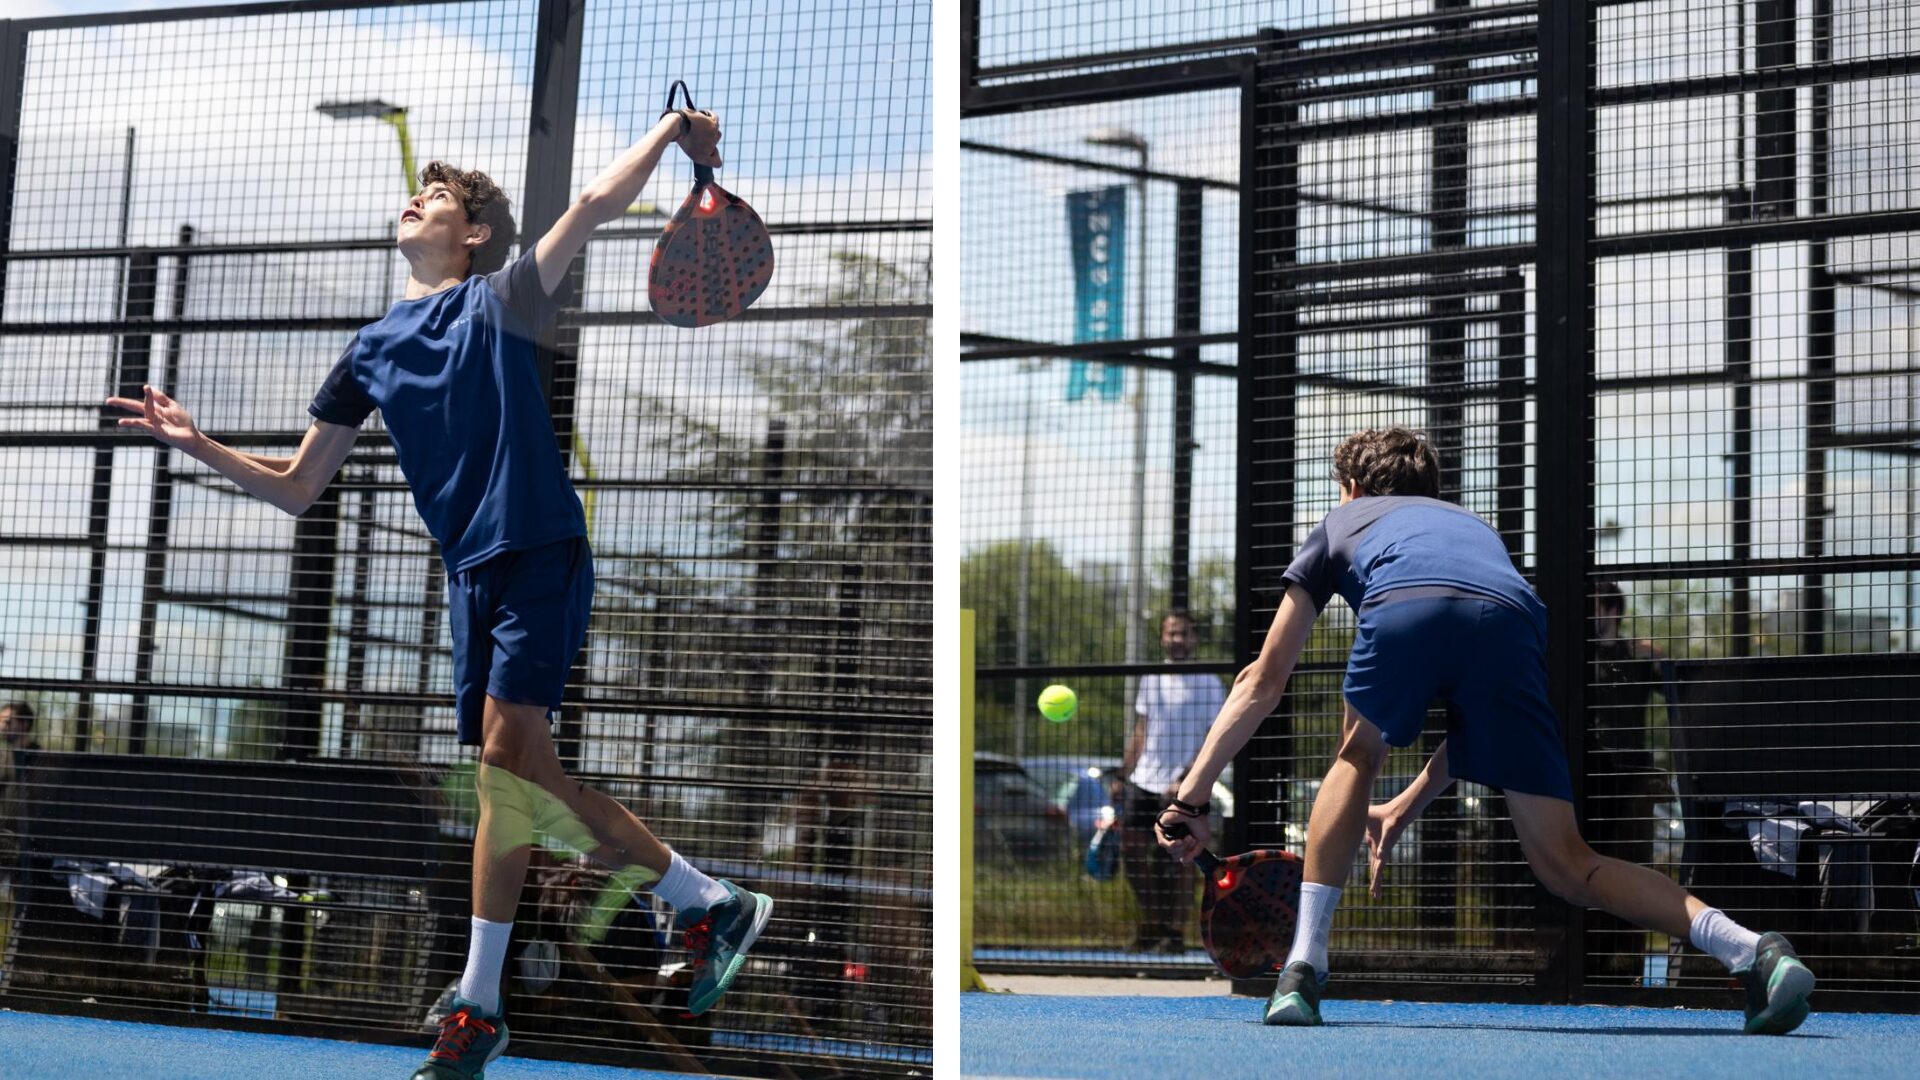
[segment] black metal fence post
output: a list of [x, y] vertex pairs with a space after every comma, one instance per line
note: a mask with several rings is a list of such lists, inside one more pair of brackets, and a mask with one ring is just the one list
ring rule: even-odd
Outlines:
[[[1183, 365], [1174, 374], [1170, 560], [1170, 608], [1178, 610], [1190, 610], [1193, 467], [1195, 449], [1195, 376], [1191, 365], [1199, 362], [1201, 351], [1197, 344], [1187, 344], [1175, 350], [1175, 359]], [[1201, 302], [1204, 264], [1202, 258], [1204, 214], [1203, 187], [1191, 182], [1178, 185], [1175, 236], [1175, 301], [1172, 330], [1176, 336], [1197, 335], [1202, 331]]]
[[[1589, 105], [1595, 58], [1594, 14], [1586, 4], [1545, 4], [1540, 11], [1538, 154], [1538, 380], [1537, 589], [1548, 610], [1549, 699], [1560, 721], [1578, 809], [1583, 807], [1585, 757], [1587, 588], [1591, 556], [1593, 472], [1593, 278], [1588, 249], [1593, 227], [1594, 112]], [[1579, 1000], [1584, 971], [1582, 910], [1552, 901], [1541, 916], [1559, 921], [1562, 937], [1540, 990], [1556, 999]]]
[[[1280, 597], [1280, 571], [1291, 557], [1296, 506], [1295, 376], [1298, 356], [1297, 313], [1275, 275], [1294, 265], [1299, 224], [1299, 150], [1292, 140], [1264, 141], [1262, 128], [1296, 122], [1300, 109], [1286, 98], [1284, 85], [1266, 83], [1261, 69], [1294, 53], [1294, 46], [1280, 31], [1267, 31], [1248, 73], [1243, 96], [1240, 323], [1242, 342], [1237, 461], [1237, 662], [1244, 666], [1257, 658]], [[1291, 738], [1293, 706], [1290, 694], [1263, 726], [1261, 736], [1235, 759], [1236, 797], [1245, 807], [1239, 840], [1243, 846], [1284, 846], [1290, 777], [1284, 756], [1271, 750]], [[1255, 460], [1280, 461], [1283, 467], [1257, 474], [1248, 465]], [[1275, 253], [1271, 261], [1255, 258], [1257, 249]], [[1254, 807], [1265, 808], [1257, 821], [1251, 812]]]
[[[25, 80], [28, 35], [12, 20], [0, 20], [0, 257], [10, 254], [20, 130]], [[10, 260], [0, 258], [0, 310], [6, 296]]]
[[[571, 171], [581, 68], [586, 0], [542, 0], [537, 15], [534, 74], [530, 108], [525, 204], [520, 229], [522, 249], [532, 246], [557, 221], [574, 199]], [[556, 324], [547, 326], [536, 345], [536, 361], [562, 458], [571, 468], [575, 436], [580, 329]], [[571, 704], [561, 707], [556, 743], [561, 762], [576, 769], [580, 763], [583, 726], [580, 707]], [[582, 649], [575, 659], [567, 681], [576, 686], [585, 682], [587, 649]], [[568, 273], [576, 287], [582, 282], [591, 245], [580, 252]]]

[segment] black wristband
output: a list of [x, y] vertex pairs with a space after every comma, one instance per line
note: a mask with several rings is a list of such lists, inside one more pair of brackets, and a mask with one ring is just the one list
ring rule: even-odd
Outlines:
[[1210, 809], [1210, 803], [1203, 804], [1196, 806], [1187, 803], [1175, 797], [1170, 802], [1168, 809], [1175, 810], [1187, 816], [1194, 817], [1201, 817], [1206, 815]]

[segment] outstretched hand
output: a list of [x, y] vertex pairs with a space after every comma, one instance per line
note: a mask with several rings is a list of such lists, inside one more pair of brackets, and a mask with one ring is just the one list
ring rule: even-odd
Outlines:
[[1369, 894], [1376, 899], [1380, 898], [1380, 887], [1388, 854], [1405, 828], [1406, 823], [1393, 803], [1374, 805], [1368, 809], [1365, 838], [1369, 851]]
[[146, 384], [142, 401], [115, 396], [105, 399], [105, 404], [137, 414], [119, 419], [119, 427], [141, 429], [160, 441], [176, 448], [187, 449], [202, 436], [186, 408], [155, 387]]
[[716, 168], [722, 166], [722, 162], [717, 145], [723, 136], [716, 115], [710, 111], [687, 109], [680, 112], [687, 122], [684, 133], [676, 139], [676, 143], [691, 161], [697, 164]]

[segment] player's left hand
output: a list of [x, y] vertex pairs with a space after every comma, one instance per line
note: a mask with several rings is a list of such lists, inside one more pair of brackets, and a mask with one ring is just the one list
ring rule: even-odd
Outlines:
[[1376, 899], [1380, 898], [1380, 883], [1384, 873], [1387, 856], [1404, 829], [1407, 822], [1400, 814], [1398, 807], [1392, 803], [1370, 806], [1366, 823], [1365, 838], [1369, 853], [1369, 895]]
[[[1170, 806], [1160, 812], [1155, 824], [1155, 835], [1162, 847], [1181, 863], [1190, 865], [1199, 852], [1205, 848], [1212, 837], [1207, 815], [1189, 816]], [[1177, 821], [1187, 826], [1187, 835], [1176, 839], [1169, 838], [1164, 829], [1164, 825]]]
[[683, 133], [676, 139], [676, 143], [693, 163], [719, 168], [723, 162], [716, 146], [723, 136], [717, 115], [710, 111], [687, 109], [680, 112], [687, 122]]

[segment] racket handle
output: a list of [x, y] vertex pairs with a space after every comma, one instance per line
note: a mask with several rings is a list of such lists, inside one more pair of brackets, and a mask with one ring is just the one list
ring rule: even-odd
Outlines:
[[[1219, 865], [1219, 859], [1204, 847], [1195, 854], [1194, 863], [1209, 878], [1213, 877]], [[1177, 840], [1190, 836], [1190, 830], [1184, 822], [1176, 821], [1161, 827], [1168, 837]]]
[[696, 163], [695, 170], [695, 182], [696, 186], [710, 185], [714, 179], [714, 173], [712, 167]]

